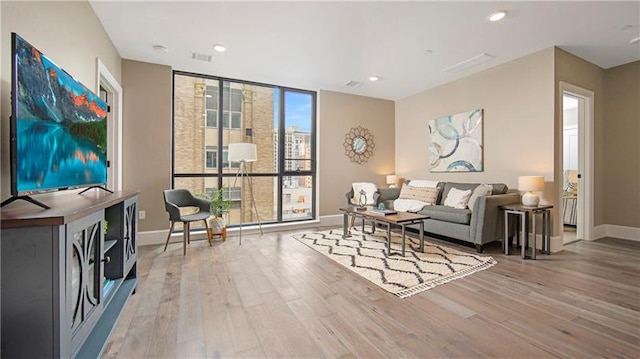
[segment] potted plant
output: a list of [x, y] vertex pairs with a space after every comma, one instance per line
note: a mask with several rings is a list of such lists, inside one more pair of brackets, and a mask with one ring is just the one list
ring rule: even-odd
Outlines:
[[224, 214], [228, 213], [232, 205], [232, 201], [224, 198], [223, 194], [224, 192], [224, 186], [222, 188], [206, 193], [205, 197], [211, 201], [210, 210], [211, 216], [208, 221], [209, 227], [212, 235], [219, 235], [222, 237], [223, 241], [226, 240], [226, 223], [224, 218]]

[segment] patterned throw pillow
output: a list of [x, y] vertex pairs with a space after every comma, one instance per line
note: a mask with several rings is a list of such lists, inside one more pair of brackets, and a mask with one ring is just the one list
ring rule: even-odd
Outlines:
[[366, 182], [356, 182], [352, 183], [353, 193], [353, 197], [351, 200], [352, 204], [359, 205], [360, 191], [363, 190], [366, 194], [366, 205], [374, 205], [375, 203], [374, 197], [374, 193], [378, 191], [377, 187], [374, 183]]
[[409, 199], [421, 201], [426, 203], [426, 205], [434, 205], [437, 199], [439, 191], [439, 188], [435, 187], [414, 187], [409, 185], [403, 184], [399, 197], [401, 199]]

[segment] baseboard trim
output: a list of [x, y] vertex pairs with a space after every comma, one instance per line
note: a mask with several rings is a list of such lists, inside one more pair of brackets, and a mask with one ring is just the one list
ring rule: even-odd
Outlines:
[[[564, 246], [564, 241], [562, 236], [551, 236], [550, 241], [550, 249], [549, 249], [551, 253], [555, 253], [560, 251], [563, 250]], [[540, 234], [540, 245], [542, 242], [542, 237]], [[541, 244], [540, 247], [538, 248], [541, 248]]]
[[[299, 222], [274, 224], [262, 225], [263, 232], [275, 232], [285, 230], [295, 230], [328, 226], [343, 226], [343, 214], [321, 216], [318, 220]], [[640, 228], [606, 225], [602, 225], [594, 228], [594, 234], [603, 234], [593, 239], [608, 237], [612, 237], [640, 241]], [[168, 229], [163, 230], [145, 231], [139, 233], [138, 246], [165, 244]], [[557, 252], [562, 250], [564, 245], [562, 236], [552, 236], [550, 241], [551, 247], [551, 252]], [[251, 226], [243, 226], [242, 230], [244, 235], [255, 234], [259, 233], [259, 228], [256, 224]], [[206, 240], [205, 231], [195, 231], [191, 233], [191, 240]], [[182, 233], [173, 233], [169, 243], [182, 242]], [[227, 236], [237, 236], [240, 228], [229, 228], [227, 232]], [[537, 234], [536, 246], [540, 249], [542, 241], [541, 235]]]
[[635, 241], [640, 241], [640, 228], [607, 224], [602, 225], [594, 227], [594, 239], [598, 239], [608, 237], [616, 238]]
[[[343, 215], [331, 215], [327, 216], [321, 216], [319, 220], [314, 220], [288, 223], [268, 224], [261, 225], [264, 233], [274, 232], [286, 230], [294, 230], [311, 228], [315, 228], [319, 226], [333, 226], [342, 225]], [[168, 229], [162, 230], [144, 231], [138, 233], [138, 245], [141, 246], [164, 244], [167, 238]], [[261, 232], [258, 225], [242, 226], [243, 235], [257, 234]], [[206, 240], [206, 234], [204, 230], [191, 232], [191, 240]], [[182, 233], [173, 233], [169, 243], [180, 243], [182, 240]], [[238, 236], [239, 232], [239, 228], [227, 228], [227, 236]]]
[[606, 230], [605, 226], [607, 225], [598, 225], [593, 228], [592, 235], [592, 239], [590, 240], [595, 240], [606, 237]]
[[320, 216], [320, 225], [323, 226], [342, 226], [343, 224], [343, 215], [342, 214], [338, 214], [334, 215]]

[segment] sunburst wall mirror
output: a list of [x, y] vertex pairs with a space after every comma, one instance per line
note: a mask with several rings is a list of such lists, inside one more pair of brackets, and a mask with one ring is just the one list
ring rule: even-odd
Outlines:
[[345, 149], [345, 154], [349, 157], [351, 161], [359, 164], [366, 163], [372, 155], [375, 145], [373, 137], [369, 131], [361, 126], [356, 127], [358, 128], [352, 128], [345, 136], [345, 141], [343, 145]]

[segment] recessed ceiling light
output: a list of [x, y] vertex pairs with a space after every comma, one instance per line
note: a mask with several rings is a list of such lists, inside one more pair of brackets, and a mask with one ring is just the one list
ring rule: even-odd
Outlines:
[[499, 11], [501, 12], [497, 12], [491, 15], [490, 15], [489, 19], [491, 22], [495, 22], [498, 21], [502, 19], [506, 16], [507, 12], [505, 11]]
[[225, 46], [220, 44], [217, 44], [213, 46], [214, 50], [218, 52], [224, 52], [226, 51], [226, 47]]
[[154, 51], [158, 53], [168, 53], [168, 48], [164, 46], [160, 45], [153, 45], [153, 47]]
[[371, 76], [370, 75], [369, 80], [373, 82], [378, 81], [381, 79], [379, 76]]

